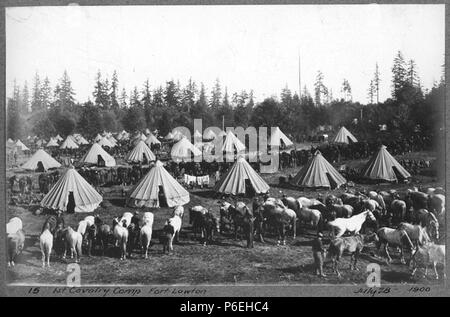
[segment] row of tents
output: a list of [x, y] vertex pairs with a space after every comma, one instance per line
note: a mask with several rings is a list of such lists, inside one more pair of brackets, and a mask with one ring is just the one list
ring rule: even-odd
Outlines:
[[[188, 191], [176, 181], [164, 167], [163, 162], [157, 161], [150, 171], [133, 187], [129, 194], [127, 204], [134, 207], [161, 207], [161, 197], [164, 197], [165, 204], [170, 207], [187, 204], [190, 200]], [[78, 212], [90, 212], [99, 206], [103, 198], [74, 168], [69, 168], [67, 171], [51, 189], [40, 203], [42, 207], [47, 208], [73, 211]], [[215, 185], [213, 190], [219, 193], [232, 195], [245, 194], [260, 194], [267, 193], [270, 187], [242, 156], [240, 157], [229, 170]], [[332, 188], [341, 186], [348, 181], [317, 151], [313, 157], [299, 172], [293, 179], [292, 183], [297, 186], [307, 188]], [[378, 152], [371, 158], [364, 169], [362, 175], [368, 178], [380, 180], [395, 181], [401, 178], [407, 178], [411, 176], [395, 159], [383, 145]]]

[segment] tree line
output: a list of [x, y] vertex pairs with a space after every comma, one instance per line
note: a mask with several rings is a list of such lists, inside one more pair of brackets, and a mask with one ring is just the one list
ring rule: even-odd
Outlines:
[[294, 93], [287, 87], [281, 90], [280, 95], [267, 98], [261, 102], [255, 104], [253, 91], [245, 91], [229, 93], [227, 87], [223, 88], [218, 79], [208, 92], [203, 83], [198, 83], [191, 78], [184, 87], [177, 81], [171, 80], [157, 87], [151, 87], [148, 79], [139, 87], [135, 87], [128, 93], [124, 88], [120, 89], [119, 75], [115, 70], [111, 77], [105, 76], [99, 71], [96, 77], [91, 98], [84, 102], [75, 101], [75, 94], [67, 70], [53, 87], [47, 77], [42, 78], [36, 72], [30, 92], [27, 81], [21, 87], [14, 81], [13, 95], [7, 99], [7, 138], [17, 139], [32, 135], [47, 138], [59, 134], [65, 136], [78, 131], [89, 138], [103, 131], [138, 131], [147, 128], [160, 131], [163, 136], [176, 126], [192, 127], [194, 118], [203, 118], [203, 127], [212, 126], [222, 127], [222, 121], [226, 126], [268, 126], [277, 126], [298, 140], [315, 133], [319, 126], [349, 126], [362, 137], [370, 138], [385, 124], [387, 130], [406, 135], [413, 133], [421, 133], [432, 134], [436, 127], [443, 127], [444, 76], [429, 92], [422, 88], [414, 59], [406, 60], [400, 50], [393, 59], [391, 88], [392, 96], [383, 102], [378, 101], [381, 82], [378, 64], [374, 66], [374, 75], [369, 84], [367, 104], [353, 102], [351, 85], [347, 79], [343, 79], [339, 97], [334, 97], [332, 91], [324, 83], [324, 74], [319, 70], [314, 85], [313, 95], [304, 87], [301, 94]]

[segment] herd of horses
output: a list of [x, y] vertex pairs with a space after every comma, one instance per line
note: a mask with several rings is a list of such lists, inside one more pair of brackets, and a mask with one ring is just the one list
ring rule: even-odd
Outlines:
[[[247, 241], [247, 247], [252, 249], [255, 236], [260, 242], [265, 243], [264, 238], [271, 235], [276, 237], [277, 245], [286, 245], [286, 236], [291, 233], [294, 240], [298, 231], [307, 228], [328, 234], [329, 242], [327, 257], [332, 263], [333, 271], [339, 275], [338, 262], [346, 251], [352, 255], [351, 268], [356, 268], [357, 257], [365, 246], [375, 242], [378, 251], [382, 250], [388, 262], [392, 261], [389, 251], [389, 246], [398, 248], [401, 254], [400, 263], [407, 263], [404, 259], [404, 248], [412, 254], [408, 263], [417, 256], [429, 256], [425, 262], [433, 264], [442, 263], [444, 248], [439, 242], [439, 230], [445, 216], [445, 191], [441, 188], [430, 188], [422, 191], [415, 188], [402, 193], [394, 191], [345, 192], [338, 197], [334, 195], [320, 196], [314, 199], [304, 197], [296, 198], [283, 195], [281, 199], [266, 196], [258, 196], [248, 205], [241, 201], [219, 201], [219, 214], [200, 206], [189, 207], [189, 221], [194, 237], [199, 237], [202, 244], [213, 244], [215, 235], [231, 234], [236, 239], [244, 237]], [[48, 217], [43, 226], [39, 239], [43, 267], [50, 266], [50, 255], [54, 249], [56, 255], [65, 258], [68, 252], [79, 263], [83, 248], [89, 257], [93, 249], [99, 249], [102, 255], [111, 245], [117, 250], [119, 259], [124, 260], [139, 249], [143, 257], [147, 258], [153, 232], [154, 216], [152, 212], [134, 213], [126, 212], [122, 215], [114, 218], [111, 224], [105, 223], [98, 215], [86, 217], [78, 223], [76, 229], [65, 225], [62, 215]], [[165, 221], [163, 228], [159, 230], [159, 242], [163, 245], [163, 253], [173, 251], [173, 243], [178, 241], [184, 217], [184, 206], [176, 206], [172, 212], [172, 216]], [[22, 251], [25, 239], [21, 220], [15, 216], [7, 224], [9, 255], [9, 265], [13, 266], [16, 255]], [[424, 247], [435, 251], [426, 253]], [[430, 254], [435, 255], [431, 261]]]

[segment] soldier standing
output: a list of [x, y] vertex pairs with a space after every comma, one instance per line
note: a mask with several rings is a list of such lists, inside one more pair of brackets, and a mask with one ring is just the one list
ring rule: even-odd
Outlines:
[[324, 252], [325, 252], [322, 241], [323, 235], [321, 232], [319, 232], [316, 239], [313, 241], [312, 248], [316, 275], [318, 275], [322, 277], [326, 277], [326, 276], [323, 272]]

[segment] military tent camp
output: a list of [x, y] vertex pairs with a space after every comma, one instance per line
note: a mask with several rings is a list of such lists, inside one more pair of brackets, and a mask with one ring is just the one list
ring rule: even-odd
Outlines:
[[175, 144], [173, 146], [171, 150], [171, 156], [174, 161], [181, 161], [191, 159], [191, 152], [194, 156], [198, 156], [202, 155], [202, 152], [191, 143], [187, 138], [183, 137], [182, 139]]
[[149, 146], [151, 146], [153, 144], [161, 144], [161, 143], [154, 135], [150, 133], [150, 134], [145, 141], [145, 143]]
[[345, 178], [323, 157], [319, 150], [314, 155], [292, 180], [293, 184], [300, 187], [313, 188], [335, 188], [339, 187], [347, 182]]
[[58, 142], [65, 140], [58, 134], [55, 138]]
[[358, 142], [356, 138], [354, 137], [352, 133], [347, 130], [344, 126], [342, 126], [333, 140], [334, 143], [343, 143], [348, 144]]
[[58, 147], [59, 145], [58, 146], [58, 142], [55, 138], [51, 138], [47, 144], [46, 143], [46, 147]]
[[95, 210], [102, 201], [102, 197], [78, 172], [73, 168], [69, 168], [66, 172], [48, 192], [41, 202], [41, 207], [52, 209], [73, 212], [91, 212]]
[[99, 143], [99, 145], [108, 147], [113, 148], [114, 146], [114, 144], [109, 141], [106, 137], [103, 137], [102, 139], [97, 142], [98, 145]]
[[117, 165], [115, 159], [102, 148], [98, 143], [94, 143], [86, 154], [81, 158], [80, 163], [83, 164], [88, 164], [103, 165], [103, 161], [105, 166], [109, 167]]
[[270, 140], [270, 145], [280, 147], [282, 143], [281, 142], [287, 147], [292, 146], [293, 144], [293, 142], [278, 128], [280, 127], [275, 127], [275, 128], [271, 135]]
[[117, 146], [117, 141], [112, 135], [108, 137], [107, 138], [107, 139], [114, 147]]
[[38, 169], [38, 166], [41, 170], [39, 170], [43, 172], [45, 171], [52, 168], [57, 168], [61, 166], [62, 165], [58, 162], [46, 152], [42, 149], [39, 149], [39, 150], [35, 152], [31, 158], [25, 163], [21, 166], [24, 169], [30, 170], [34, 170]]
[[157, 161], [154, 166], [137, 184], [132, 190], [128, 200], [128, 205], [135, 207], [161, 207], [166, 205], [169, 207], [173, 207], [187, 204], [190, 200], [188, 191], [181, 186], [168, 172], [160, 161]]
[[60, 149], [75, 149], [79, 148], [79, 147], [75, 141], [71, 135], [67, 136], [63, 143], [61, 144]]
[[214, 191], [225, 194], [230, 194], [235, 195], [240, 194], [244, 194], [248, 195], [265, 193], [269, 191], [270, 187], [258, 174], [243, 157], [240, 157], [235, 163], [229, 171], [224, 175], [214, 187]]
[[139, 142], [129, 153], [126, 158], [126, 161], [130, 162], [134, 162], [134, 163], [147, 161], [148, 164], [148, 162], [156, 160], [156, 158], [152, 151], [150, 149], [143, 141], [139, 141]]
[[23, 151], [29, 151], [30, 149], [24, 144], [19, 140], [15, 143], [15, 145], [16, 147]]
[[238, 153], [246, 150], [245, 145], [235, 136], [233, 132], [229, 131], [228, 131], [223, 145], [222, 147], [222, 151], [225, 152], [230, 153], [234, 153], [235, 149]]
[[362, 177], [374, 180], [385, 181], [397, 181], [400, 179], [405, 179], [411, 177], [410, 173], [399, 164], [397, 160], [387, 151], [386, 146], [382, 145], [379, 150], [368, 162], [362, 171]]

